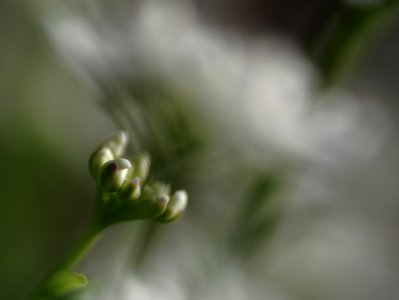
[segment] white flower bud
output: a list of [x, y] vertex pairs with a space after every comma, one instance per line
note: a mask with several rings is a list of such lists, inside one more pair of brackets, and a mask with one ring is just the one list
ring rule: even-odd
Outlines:
[[163, 222], [170, 222], [180, 218], [184, 212], [187, 206], [188, 202], [188, 195], [185, 191], [181, 190], [183, 191], [178, 191], [173, 194], [169, 201], [165, 211], [162, 215], [157, 218], [158, 221]]
[[126, 148], [128, 141], [128, 136], [126, 132], [124, 131], [120, 131], [113, 134], [106, 139], [100, 144], [99, 148], [109, 148], [113, 154], [115, 158], [117, 158], [121, 156], [124, 152]]
[[113, 154], [109, 148], [101, 148], [97, 150], [91, 155], [91, 156], [89, 160], [89, 170], [91, 174], [93, 177], [97, 177], [102, 167], [103, 166], [109, 161], [114, 159], [115, 158]]
[[127, 176], [129, 168], [131, 167], [131, 163], [128, 160], [120, 158], [121, 159], [112, 160], [106, 163], [102, 168], [98, 179], [98, 183], [101, 188], [108, 192], [115, 192], [121, 188]]
[[169, 194], [170, 188], [169, 186], [159, 182], [153, 182], [146, 185], [143, 190], [142, 194], [136, 207], [134, 207], [135, 213], [134, 211], [135, 218], [144, 219], [149, 218], [149, 219], [157, 217], [162, 214], [165, 210], [170, 199]]
[[134, 168], [131, 175], [133, 177], [138, 177], [142, 183], [143, 182], [147, 179], [147, 178], [149, 174], [151, 164], [151, 160], [149, 155], [147, 153], [143, 153], [134, 158], [133, 161]]
[[131, 180], [127, 180], [123, 183], [119, 197], [123, 200], [126, 201], [134, 201], [138, 199], [140, 197], [141, 193], [140, 178], [136, 177]]

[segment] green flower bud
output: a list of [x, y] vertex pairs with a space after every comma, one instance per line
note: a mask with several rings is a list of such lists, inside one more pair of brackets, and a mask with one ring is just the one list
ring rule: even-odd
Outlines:
[[164, 222], [170, 222], [176, 220], [180, 218], [184, 212], [187, 206], [188, 200], [188, 196], [186, 192], [186, 191], [181, 190], [183, 191], [178, 191], [173, 194], [170, 200], [164, 213], [157, 218], [157, 221]]
[[140, 178], [136, 177], [130, 180], [126, 180], [123, 184], [119, 195], [121, 200], [133, 201], [137, 200], [140, 197], [141, 193]]
[[96, 150], [91, 156], [89, 160], [89, 170], [91, 174], [93, 177], [97, 177], [103, 165], [109, 161], [114, 159], [115, 158], [113, 154], [109, 148], [101, 148], [97, 150]]
[[166, 209], [167, 205], [169, 201], [169, 195], [165, 194], [161, 194], [159, 195], [147, 195], [141, 198], [134, 206], [129, 209], [130, 210], [127, 216], [127, 220], [148, 219], [153, 219], [157, 217], [163, 213]]
[[162, 214], [166, 209], [167, 205], [169, 201], [169, 197], [170, 187], [162, 183], [157, 182], [153, 182], [146, 185], [143, 190], [140, 200], [135, 207], [132, 207], [136, 214], [136, 218], [149, 219], [154, 218]]
[[132, 160], [134, 167], [134, 169], [132, 169], [132, 174], [130, 175], [133, 179], [133, 177], [137, 177], [142, 181], [140, 182], [145, 182], [149, 174], [149, 172], [151, 164], [151, 160], [149, 154], [145, 153], [144, 153], [137, 156]]
[[121, 156], [124, 152], [126, 148], [128, 141], [128, 137], [127, 133], [123, 131], [120, 131], [113, 134], [106, 139], [100, 144], [99, 148], [109, 148], [113, 154], [115, 158], [117, 158]]
[[170, 186], [157, 182], [146, 183], [149, 174], [151, 162], [149, 154], [145, 153], [140, 154], [134, 157], [132, 163], [128, 160], [120, 157], [123, 153], [127, 144], [128, 138], [126, 133], [121, 131], [112, 135], [102, 143], [90, 158], [89, 165], [90, 171], [97, 181], [101, 209], [97, 210], [101, 212], [99, 219], [102, 227], [106, 227], [119, 222], [142, 219], [153, 219], [163, 222], [169, 222], [179, 218], [184, 213], [188, 201], [188, 197], [186, 191], [178, 191], [170, 198]]
[[124, 200], [121, 204], [120, 209], [117, 213], [113, 213], [110, 217], [106, 222], [107, 226], [112, 224], [121, 222], [125, 221], [143, 219], [153, 219], [161, 215], [166, 209], [167, 205], [169, 201], [169, 186], [159, 183], [151, 183], [146, 185], [143, 189], [140, 197], [136, 200], [129, 202], [122, 198], [122, 195], [119, 194], [119, 199]]
[[121, 188], [127, 176], [129, 168], [131, 167], [131, 163], [125, 159], [119, 158], [119, 159], [108, 161], [102, 168], [99, 175], [98, 182], [99, 186], [103, 189], [108, 192], [115, 192]]

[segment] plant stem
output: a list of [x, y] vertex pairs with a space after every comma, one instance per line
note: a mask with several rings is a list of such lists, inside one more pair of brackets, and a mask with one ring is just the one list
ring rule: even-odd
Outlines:
[[63, 263], [59, 267], [59, 269], [71, 270], [75, 268], [88, 253], [97, 243], [101, 237], [101, 233], [102, 229], [93, 222], [88, 227], [85, 233], [80, 239], [73, 250], [71, 252], [66, 258]]
[[87, 227], [85, 232], [76, 245], [62, 263], [50, 272], [41, 280], [30, 294], [29, 294], [27, 299], [32, 300], [36, 299], [46, 285], [51, 276], [61, 270], [66, 270], [70, 271], [76, 267], [86, 255], [94, 246], [97, 243], [101, 236], [102, 227], [98, 225], [98, 218], [96, 213]]
[[342, 83], [348, 77], [355, 66], [364, 53], [368, 44], [381, 32], [389, 26], [397, 13], [399, 6], [399, 1], [395, 0], [386, 0], [376, 6], [366, 7], [354, 7], [343, 5], [340, 12], [336, 18], [336, 25], [329, 38], [321, 48], [316, 46], [319, 51], [317, 59], [324, 74], [324, 80], [323, 85], [326, 88]]
[[154, 222], [150, 222], [152, 223], [148, 223], [142, 224], [143, 233], [142, 231], [141, 239], [138, 243], [139, 247], [138, 245], [137, 253], [133, 259], [133, 268], [136, 270], [140, 270], [145, 262], [146, 255], [147, 255], [154, 241], [155, 236], [156, 236], [159, 231], [159, 225]]

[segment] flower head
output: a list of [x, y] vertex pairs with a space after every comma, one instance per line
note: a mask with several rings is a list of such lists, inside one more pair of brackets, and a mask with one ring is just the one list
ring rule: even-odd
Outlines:
[[124, 152], [129, 138], [125, 132], [117, 132], [102, 142], [92, 155], [89, 162], [90, 173], [95, 179], [98, 187], [102, 226], [106, 227], [115, 223], [131, 220], [144, 219], [153, 219], [162, 222], [169, 222], [180, 218], [187, 206], [188, 197], [186, 191], [179, 191], [170, 196], [171, 189], [169, 185], [156, 181], [146, 182], [149, 175], [151, 161], [148, 153], [137, 154], [131, 161], [125, 158], [120, 157]]

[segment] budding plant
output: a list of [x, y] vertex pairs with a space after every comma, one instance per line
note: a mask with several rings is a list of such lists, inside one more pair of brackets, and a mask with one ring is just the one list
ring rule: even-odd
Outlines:
[[114, 224], [126, 221], [147, 219], [163, 223], [171, 222], [180, 218], [186, 209], [188, 198], [187, 193], [182, 190], [172, 193], [169, 185], [157, 181], [149, 180], [150, 156], [146, 153], [137, 154], [131, 160], [120, 157], [124, 154], [128, 139], [127, 134], [123, 132], [117, 132], [101, 143], [91, 156], [89, 162], [89, 169], [96, 182], [97, 190], [97, 199], [92, 217], [81, 239], [73, 250], [57, 268], [45, 277], [31, 294], [29, 300], [47, 300], [58, 299], [78, 289], [85, 287], [88, 283], [87, 276], [72, 271], [87, 254], [101, 237], [103, 230]]

